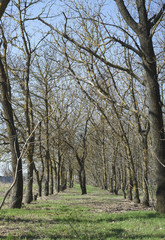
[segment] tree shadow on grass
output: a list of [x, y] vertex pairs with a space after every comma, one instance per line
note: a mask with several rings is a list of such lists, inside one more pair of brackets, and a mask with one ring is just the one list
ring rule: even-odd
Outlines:
[[[92, 232], [85, 232], [81, 234], [78, 233], [76, 234], [73, 233], [68, 235], [60, 234], [49, 234], [42, 236], [40, 235], [42, 234], [30, 235], [32, 234], [25, 235], [19, 236], [21, 237], [17, 237], [10, 235], [9, 235], [5, 237], [0, 235], [0, 239], [16, 240], [20, 240], [27, 239], [25, 240], [40, 239], [45, 239], [58, 240], [62, 239], [79, 240], [104, 240], [109, 239], [113, 240], [124, 239], [130, 240], [133, 239], [138, 240], [136, 239], [147, 240], [152, 238], [152, 236], [148, 234], [142, 234], [144, 235], [138, 234], [133, 234], [129, 233], [123, 229], [119, 228], [113, 228], [115, 229], [110, 229], [109, 232], [104, 234], [103, 232], [98, 233], [96, 234]], [[163, 239], [165, 238], [165, 234], [157, 234], [156, 236], [155, 234], [153, 239]]]
[[[45, 226], [45, 224], [52, 229], [53, 227], [56, 232], [57, 224], [62, 226], [66, 226], [66, 234], [64, 231], [60, 236], [60, 230], [57, 230], [57, 233], [52, 234], [52, 231], [47, 229], [48, 233], [46, 237], [44, 233], [34, 232], [30, 234], [27, 233], [27, 235], [23, 234], [19, 237], [12, 237], [10, 234], [9, 237], [0, 236], [0, 239], [33, 239], [72, 239], [91, 240], [122, 239], [138, 239], [147, 240], [151, 238], [152, 236], [148, 234], [135, 234], [124, 229], [120, 228], [116, 228], [111, 222], [121, 222], [133, 219], [137, 219], [146, 221], [153, 218], [161, 219], [165, 217], [165, 215], [161, 215], [155, 212], [129, 212], [125, 214], [112, 214], [108, 217], [104, 217], [89, 219], [82, 216], [78, 216], [70, 214], [69, 216], [70, 210], [66, 211], [66, 215], [68, 212], [68, 216], [63, 215], [63, 213], [59, 214], [56, 212], [48, 212], [48, 217], [51, 213], [50, 219], [46, 219], [38, 218], [28, 219], [24, 217], [6, 216], [4, 219], [0, 218], [5, 224], [8, 223], [9, 225], [14, 223], [16, 226], [24, 222], [27, 229], [28, 225], [37, 223], [41, 226]], [[93, 230], [93, 226], [101, 225], [105, 221], [109, 223], [108, 228], [102, 230], [101, 227], [95, 231]], [[158, 234], [154, 233], [153, 239], [165, 239], [165, 234]], [[90, 227], [91, 224], [92, 230]]]
[[[164, 218], [165, 216], [165, 214], [162, 214], [162, 215], [158, 213], [154, 212], [153, 213], [147, 212], [149, 213], [145, 212], [135, 212], [131, 211], [133, 212], [128, 212], [125, 214], [117, 214], [119, 213], [112, 215], [114, 214], [110, 214], [110, 217], [106, 218], [106, 221], [109, 222], [113, 222], [114, 220], [117, 221], [124, 221], [132, 219], [143, 219], [141, 220], [156, 218]], [[103, 219], [99, 219], [95, 221], [100, 222], [103, 221], [101, 220]]]
[[155, 212], [149, 213], [151, 212], [140, 212], [135, 214], [135, 212], [129, 212], [125, 214], [110, 214], [110, 216], [105, 218], [103, 215], [103, 217], [91, 219], [84, 216], [84, 217], [70, 213], [70, 211], [67, 212], [63, 213], [65, 212], [59, 213], [55, 212], [48, 213], [50, 212], [46, 213], [48, 217], [50, 213], [51, 214], [50, 219], [42, 219], [42, 217], [32, 218], [27, 218], [26, 216], [22, 217], [8, 216], [4, 217], [6, 218], [0, 217], [1, 222], [2, 221], [7, 222], [22, 223], [36, 223], [34, 222], [43, 223], [51, 224], [52, 223], [65, 224], [69, 223], [69, 222], [74, 224], [75, 222], [78, 223], [88, 223], [95, 224], [100, 223], [103, 221], [109, 222], [110, 223], [115, 221], [116, 222], [125, 221], [133, 219], [138, 219], [142, 220], [156, 218], [161, 219], [165, 217], [165, 214], [162, 214], [162, 215]]

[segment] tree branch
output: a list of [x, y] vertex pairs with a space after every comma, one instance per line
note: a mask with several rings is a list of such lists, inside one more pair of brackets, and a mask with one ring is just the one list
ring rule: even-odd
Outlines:
[[112, 37], [112, 41], [113, 39], [116, 43], [117, 41], [121, 46], [126, 47], [126, 48], [131, 50], [135, 53], [141, 57], [142, 57], [142, 52], [137, 50], [137, 49], [132, 46], [129, 44], [128, 44], [125, 42], [115, 37]]
[[155, 15], [151, 18], [149, 20], [151, 27], [151, 28], [158, 23], [161, 18], [162, 18], [165, 8], [165, 4], [164, 3], [158, 14]]
[[138, 33], [138, 25], [134, 20], [127, 9], [125, 5], [123, 0], [113, 0], [115, 1], [120, 12], [122, 16], [131, 29], [136, 33]]
[[110, 67], [126, 72], [130, 75], [135, 78], [140, 82], [141, 82], [141, 78], [140, 80], [137, 75], [132, 72], [129, 68], [125, 68], [119, 65], [114, 64], [106, 60], [106, 59], [99, 55], [94, 51], [90, 48], [82, 45], [83, 44], [78, 43], [78, 41], [76, 41], [72, 38], [66, 34], [53, 27], [52, 25], [46, 22], [42, 19], [39, 16], [38, 20], [40, 21], [51, 28], [53, 30], [60, 35], [75, 45], [79, 48], [82, 49], [91, 54], [102, 62], [109, 66]]

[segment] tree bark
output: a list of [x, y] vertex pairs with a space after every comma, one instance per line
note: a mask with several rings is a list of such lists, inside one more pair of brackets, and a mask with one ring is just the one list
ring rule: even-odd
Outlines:
[[44, 98], [45, 103], [46, 119], [45, 123], [46, 129], [46, 148], [45, 165], [46, 169], [45, 174], [46, 174], [45, 181], [45, 196], [48, 196], [49, 194], [49, 190], [50, 174], [50, 159], [49, 142], [49, 112], [48, 95], [48, 83], [47, 79], [43, 79], [45, 80], [45, 100]]
[[102, 146], [102, 156], [103, 170], [103, 180], [104, 188], [106, 191], [108, 186], [107, 185], [107, 166], [105, 152], [105, 143], [103, 139]]
[[80, 166], [79, 174], [80, 188], [81, 186], [82, 195], [87, 194], [86, 185], [86, 175], [85, 171], [84, 166]]
[[[133, 159], [130, 148], [129, 144], [127, 142], [126, 147], [126, 151], [128, 159], [129, 169], [130, 173], [129, 174], [130, 183], [128, 184], [130, 185], [129, 188], [131, 188], [133, 187], [134, 198], [134, 202], [136, 203], [140, 203], [139, 193], [138, 186], [137, 178], [135, 169]], [[132, 183], [132, 187], [131, 186]]]
[[45, 176], [46, 174], [45, 179], [45, 196], [48, 196], [49, 194], [49, 187], [50, 173], [50, 167], [49, 169], [50, 165], [50, 159], [49, 150], [46, 151], [45, 162]]
[[6, 9], [8, 4], [10, 1], [11, 0], [1, 0], [0, 5], [0, 20], [3, 15]]
[[58, 166], [56, 165], [58, 165], [53, 157], [54, 165], [54, 169], [55, 183], [55, 189], [58, 193]]
[[[29, 81], [30, 67], [30, 63], [31, 55], [30, 55], [27, 57], [26, 66], [25, 74], [26, 72], [24, 89], [25, 101], [24, 106], [26, 125], [26, 130], [27, 128], [26, 137], [30, 139], [29, 140], [27, 146], [26, 150], [27, 158], [27, 168], [28, 172], [27, 177], [27, 189], [25, 201], [26, 203], [30, 203], [33, 199], [33, 176], [34, 164], [33, 160], [34, 148], [35, 135], [34, 131], [33, 133], [34, 126], [33, 113], [33, 107], [30, 95], [29, 88]], [[33, 131], [32, 136], [29, 138], [29, 137]]]
[[130, 164], [128, 161], [127, 165], [128, 163], [127, 168], [127, 193], [128, 199], [132, 201], [133, 198], [132, 195], [133, 186], [131, 173]]
[[157, 167], [157, 190], [156, 194], [157, 200], [157, 211], [161, 213], [165, 213], [165, 151], [164, 130], [162, 110], [162, 105], [160, 99], [160, 91], [157, 77], [156, 68], [156, 58], [154, 53], [152, 40], [148, 32], [148, 34], [142, 33], [144, 34], [140, 34], [139, 38], [140, 40], [141, 46], [145, 54], [145, 58], [143, 58], [143, 62], [145, 70], [146, 83], [146, 87], [148, 95], [149, 109], [149, 115], [151, 135], [153, 152]]
[[39, 136], [38, 140], [39, 144], [39, 154], [41, 162], [42, 168], [42, 169], [40, 174], [39, 172], [36, 168], [35, 163], [34, 164], [34, 170], [36, 174], [36, 176], [38, 187], [38, 194], [40, 198], [42, 195], [42, 182], [44, 174], [44, 162], [42, 153], [42, 149], [41, 136], [42, 122], [40, 122], [39, 127]]
[[31, 159], [31, 156], [27, 156], [28, 165], [27, 168], [28, 172], [27, 173], [27, 188], [26, 192], [25, 203], [29, 203], [33, 201], [33, 160], [28, 158], [30, 157]]
[[143, 155], [144, 159], [143, 164], [143, 180], [142, 178], [143, 184], [142, 182], [143, 188], [143, 197], [142, 204], [147, 207], [149, 206], [149, 198], [148, 183], [148, 148], [147, 139], [147, 135], [146, 133], [143, 137]]
[[[22, 204], [23, 192], [23, 186], [22, 165], [22, 161], [20, 157], [20, 153], [17, 135], [13, 117], [13, 110], [11, 104], [10, 98], [8, 93], [7, 82], [5, 71], [3, 65], [1, 58], [0, 61], [0, 81], [1, 101], [4, 113], [4, 117], [6, 121], [8, 134], [10, 145], [12, 163], [13, 173], [13, 177], [14, 179], [16, 173], [16, 181], [12, 191], [11, 203], [11, 207], [14, 208], [21, 208]], [[15, 174], [16, 169], [18, 170]], [[17, 164], [18, 164], [18, 168], [17, 169]]]
[[123, 170], [123, 166], [121, 166], [120, 170], [119, 168], [120, 172], [121, 184], [121, 189], [123, 193], [124, 199], [126, 199], [126, 191], [125, 193], [126, 187], [126, 175], [125, 166]]
[[67, 175], [64, 165], [64, 161], [62, 162], [61, 171], [61, 191], [64, 191], [67, 187]]
[[73, 171], [70, 160], [69, 162], [69, 188], [73, 188]]
[[62, 157], [59, 149], [58, 151], [58, 158], [57, 173], [57, 192], [60, 192], [61, 178], [61, 166], [62, 158], [61, 160]]
[[53, 172], [53, 168], [51, 158], [50, 160], [50, 194], [53, 194], [54, 192], [54, 183]]

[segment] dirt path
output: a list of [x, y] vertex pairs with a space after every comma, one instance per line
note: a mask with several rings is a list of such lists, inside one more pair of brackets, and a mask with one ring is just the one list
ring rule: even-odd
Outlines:
[[[93, 190], [91, 193], [89, 190], [89, 193], [85, 195], [81, 195], [80, 191], [76, 189], [76, 191], [73, 187], [73, 189], [66, 189], [64, 192], [56, 193], [47, 197], [43, 196], [42, 198], [38, 198], [38, 200], [41, 199], [47, 201], [51, 200], [58, 201], [60, 200], [69, 205], [83, 205], [90, 208], [95, 212], [101, 212], [116, 213], [130, 211], [149, 210], [153, 210], [153, 207], [147, 208], [145, 207], [141, 204], [136, 204], [132, 201], [125, 199], [124, 200], [122, 196], [116, 196], [111, 194], [107, 191], [100, 189], [96, 189], [96, 191]], [[33, 202], [33, 204], [37, 204], [37, 200], [36, 202]], [[0, 193], [4, 196], [4, 193]]]
[[81, 195], [76, 192], [75, 193], [73, 189], [68, 189], [63, 192], [61, 192], [57, 194], [48, 196], [49, 197], [43, 197], [41, 198], [45, 200], [49, 200], [60, 201], [58, 200], [64, 201], [65, 204], [70, 205], [83, 205], [87, 207], [90, 207], [95, 212], [119, 213], [129, 211], [149, 210], [153, 210], [154, 209], [150, 207], [148, 208], [145, 207], [141, 204], [136, 204], [132, 201], [125, 199], [124, 200], [122, 196], [115, 196], [111, 194], [107, 191], [100, 189], [100, 191], [95, 192], [84, 195]]

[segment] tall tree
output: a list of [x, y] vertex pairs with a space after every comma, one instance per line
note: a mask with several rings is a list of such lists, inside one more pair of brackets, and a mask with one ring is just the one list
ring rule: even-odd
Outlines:
[[12, 105], [11, 104], [11, 100], [9, 92], [9, 81], [7, 78], [5, 70], [3, 64], [1, 57], [0, 60], [0, 79], [1, 85], [0, 83], [1, 101], [2, 105], [4, 114], [5, 121], [6, 121], [9, 140], [11, 153], [12, 166], [13, 170], [13, 177], [14, 181], [12, 186], [13, 188], [12, 192], [11, 205], [12, 208], [21, 208], [22, 204], [23, 192], [23, 186], [22, 165], [22, 160], [21, 160], [19, 147], [18, 138], [14, 122]]
[[149, 109], [149, 114], [150, 126], [154, 156], [155, 160], [157, 164], [157, 190], [156, 194], [157, 200], [157, 211], [161, 213], [165, 213], [165, 145], [164, 136], [165, 138], [164, 130], [162, 109], [162, 105], [160, 97], [160, 92], [158, 80], [156, 59], [153, 42], [153, 36], [155, 29], [163, 16], [163, 13], [165, 9], [165, 3], [162, 7], [158, 13], [150, 18], [149, 18], [145, 0], [136, 0], [136, 7], [138, 14], [138, 22], [135, 21], [128, 10], [123, 0], [115, 0], [119, 10], [122, 16], [130, 28], [135, 32], [139, 39], [141, 56], [145, 74], [145, 84], [147, 92], [148, 97]]
[[18, 62], [18, 67], [16, 67], [16, 61], [11, 62], [14, 66], [11, 69], [12, 74], [13, 74], [19, 83], [20, 87], [22, 91], [21, 96], [24, 96], [24, 107], [23, 107], [25, 119], [25, 125], [23, 125], [22, 131], [24, 135], [24, 139], [28, 139], [28, 143], [26, 147], [27, 169], [27, 188], [25, 202], [30, 203], [33, 199], [33, 177], [34, 163], [33, 159], [34, 151], [35, 132], [33, 131], [35, 119], [34, 120], [33, 104], [31, 94], [31, 77], [32, 79], [31, 71], [31, 67], [36, 55], [37, 50], [44, 37], [41, 37], [35, 44], [31, 35], [34, 36], [27, 22], [30, 21], [29, 12], [31, 17], [34, 21], [35, 16], [31, 16], [34, 14], [31, 14], [32, 7], [36, 7], [36, 4], [40, 1], [38, 0], [36, 1], [32, 0], [28, 2], [24, 0], [22, 1], [18, 1], [18, 3], [14, 2], [13, 7], [13, 12], [9, 15], [14, 23], [13, 25], [15, 29], [15, 33], [16, 35], [15, 40], [11, 42], [13, 49], [16, 48], [17, 54], [22, 59], [22, 63]]

